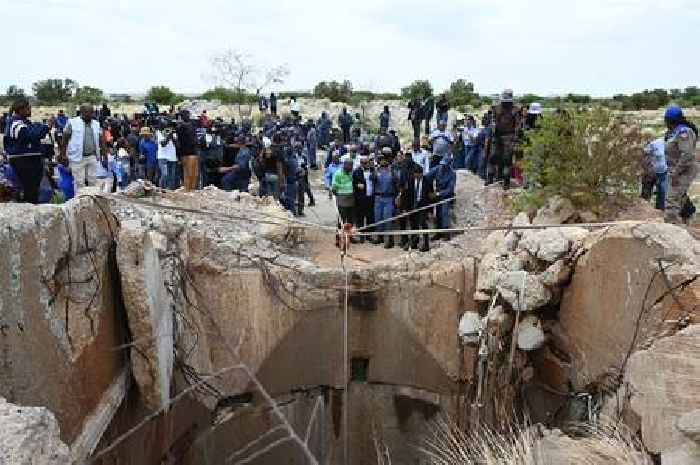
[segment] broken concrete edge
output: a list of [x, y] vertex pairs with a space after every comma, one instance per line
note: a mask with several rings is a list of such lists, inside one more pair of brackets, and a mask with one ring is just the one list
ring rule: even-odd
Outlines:
[[112, 384], [104, 393], [98, 405], [93, 412], [85, 420], [82, 431], [75, 441], [71, 444], [70, 448], [73, 461], [73, 465], [83, 465], [94, 452], [104, 433], [107, 429], [120, 405], [125, 398], [130, 385], [131, 371], [127, 365], [117, 377]]
[[48, 408], [21, 406], [7, 402], [5, 398], [0, 397], [0, 419], [2, 427], [0, 431], [0, 463], [10, 465], [64, 465], [71, 464], [71, 458], [69, 448], [61, 441], [58, 423], [53, 413]]

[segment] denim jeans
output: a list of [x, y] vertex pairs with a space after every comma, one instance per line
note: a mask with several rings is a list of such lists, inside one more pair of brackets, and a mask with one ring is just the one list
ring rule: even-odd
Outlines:
[[477, 145], [477, 152], [479, 155], [478, 171], [478, 175], [483, 179], [486, 180], [487, 176], [487, 174], [488, 164], [485, 156], [481, 156], [482, 148], [480, 144], [478, 147]]
[[437, 211], [436, 213], [437, 219], [438, 224], [437, 225], [439, 229], [447, 229], [451, 227], [450, 218], [450, 202], [446, 202], [441, 204], [436, 207]]
[[475, 145], [466, 146], [466, 168], [470, 170], [475, 173], [477, 173], [479, 168], [480, 161], [479, 156], [480, 155], [479, 146]]
[[663, 173], [656, 173], [656, 203], [655, 208], [661, 210], [665, 210], [666, 203], [667, 187], [667, 172]]
[[159, 187], [167, 189], [174, 189], [174, 180], [175, 176], [176, 162], [163, 159], [158, 159], [158, 167], [160, 174], [159, 183]]
[[[392, 196], [384, 197], [386, 196], [376, 196], [374, 203], [374, 218], [375, 222], [385, 220], [394, 216], [394, 197]], [[388, 231], [392, 229], [391, 222], [387, 222], [380, 225], [376, 226], [377, 231]]]
[[437, 123], [440, 124], [440, 123], [447, 124], [448, 122], [448, 112], [443, 112], [445, 113], [438, 112], [437, 117]]
[[288, 181], [285, 186], [285, 195], [284, 204], [285, 208], [291, 212], [296, 216], [298, 212], [296, 207], [297, 197], [298, 184], [296, 180]]
[[466, 147], [463, 146], [461, 150], [454, 155], [453, 166], [454, 169], [462, 169], [466, 167]]
[[317, 146], [315, 145], [309, 145], [308, 148], [308, 155], [309, 161], [308, 159], [309, 166], [313, 168], [317, 167]]
[[272, 173], [265, 173], [264, 178], [264, 183], [265, 187], [264, 191], [266, 196], [272, 196], [279, 201], [279, 175]]

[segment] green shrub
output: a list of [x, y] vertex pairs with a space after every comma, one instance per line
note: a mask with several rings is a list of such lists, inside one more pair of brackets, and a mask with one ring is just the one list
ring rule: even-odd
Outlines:
[[561, 196], [570, 199], [576, 206], [594, 208], [611, 198], [623, 200], [636, 193], [640, 172], [640, 161], [645, 140], [638, 121], [613, 115], [610, 111], [602, 108], [595, 108], [589, 111], [544, 114], [539, 129], [528, 132], [524, 146], [524, 174], [530, 185], [530, 190], [516, 202], [521, 209], [528, 205], [540, 205], [553, 196]]

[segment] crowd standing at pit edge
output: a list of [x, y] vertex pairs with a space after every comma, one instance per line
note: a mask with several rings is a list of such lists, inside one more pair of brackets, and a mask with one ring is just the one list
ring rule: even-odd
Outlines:
[[[521, 146], [530, 131], [536, 131], [542, 112], [541, 104], [516, 105], [511, 89], [502, 92], [499, 102], [479, 118], [470, 114], [448, 127], [449, 101], [445, 95], [412, 100], [408, 105], [413, 135], [412, 143], [403, 147], [391, 125], [392, 116], [387, 106], [379, 116], [379, 133], [370, 135], [359, 114], [352, 115], [344, 107], [333, 124], [332, 116], [323, 111], [317, 120], [303, 117], [300, 103], [292, 96], [288, 103], [291, 115], [282, 119], [277, 111], [278, 97], [258, 95], [258, 105], [263, 117], [261, 127], [254, 127], [250, 119], [210, 119], [205, 109], [199, 116], [173, 106], [163, 112], [153, 103], [146, 103], [142, 114], [114, 115], [105, 103], [98, 109], [83, 103], [71, 118], [62, 110], [42, 123], [31, 122], [31, 103], [25, 98], [18, 98], [0, 120], [4, 148], [0, 162], [0, 200], [34, 203], [65, 202], [87, 186], [98, 186], [102, 192], [118, 192], [137, 179], [145, 179], [163, 188], [190, 191], [213, 185], [228, 191], [248, 192], [253, 176], [259, 181], [259, 196], [272, 196], [296, 216], [304, 216], [304, 206], [315, 206], [308, 171], [323, 169], [323, 180], [330, 196], [335, 196], [341, 220], [359, 229], [415, 209], [419, 211], [365, 230], [382, 232], [394, 229], [427, 230], [433, 216], [435, 229], [448, 229], [451, 225], [451, 202], [445, 200], [454, 197], [457, 170], [466, 169], [478, 174], [486, 185], [500, 183], [503, 189], [528, 185], [520, 168]], [[648, 199], [656, 189], [656, 208], [665, 210], [666, 222], [680, 223], [691, 215], [687, 192], [697, 173], [695, 155], [698, 129], [685, 118], [680, 107], [673, 105], [665, 110], [666, 135], [648, 145], [643, 156], [647, 168], [642, 179], [642, 196]], [[399, 246], [427, 251], [431, 240], [450, 238], [448, 234], [401, 236]], [[393, 235], [373, 236], [372, 242], [390, 248], [395, 246]], [[319, 160], [320, 149], [327, 155]]]

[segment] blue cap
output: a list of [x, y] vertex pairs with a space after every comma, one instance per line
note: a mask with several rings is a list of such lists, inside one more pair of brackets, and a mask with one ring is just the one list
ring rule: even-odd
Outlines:
[[664, 117], [666, 120], [677, 121], [683, 119], [683, 114], [682, 110], [679, 106], [674, 104], [668, 107], [665, 112]]

